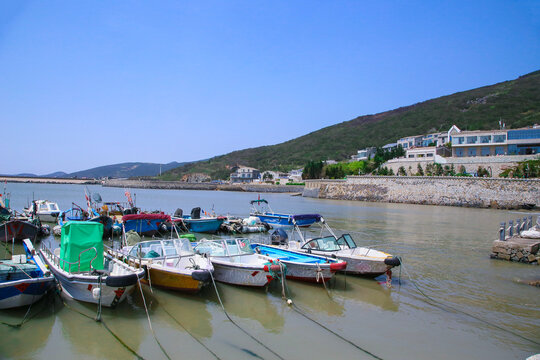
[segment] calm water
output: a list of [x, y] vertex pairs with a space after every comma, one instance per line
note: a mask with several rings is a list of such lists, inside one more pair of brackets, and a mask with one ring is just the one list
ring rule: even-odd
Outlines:
[[[388, 289], [377, 280], [339, 276], [331, 286], [331, 299], [322, 286], [288, 281], [294, 303], [310, 317], [381, 359], [523, 359], [540, 351], [540, 289], [517, 283], [516, 279], [540, 279], [540, 267], [489, 259], [490, 248], [500, 222], [532, 214], [495, 210], [371, 203], [310, 199], [280, 194], [263, 194], [275, 210], [297, 213], [321, 213], [333, 228], [341, 232], [350, 232], [359, 243], [402, 256], [404, 264], [399, 284], [399, 270], [394, 272], [393, 289]], [[274, 355], [228, 321], [212, 289], [208, 288], [193, 297], [186, 295], [144, 287], [155, 334], [168, 354], [174, 359], [216, 359], [201, 343], [222, 359], [276, 359]], [[296, 312], [282, 301], [280, 287], [274, 286], [265, 291], [217, 284], [226, 309], [235, 322], [285, 359], [374, 359], [371, 355], [361, 351]], [[101, 324], [77, 314], [52, 297], [33, 305], [37, 315], [19, 330], [0, 325], [0, 357], [43, 359], [53, 357], [87, 359], [134, 358]], [[225, 192], [144, 190], [135, 189], [137, 205], [144, 210], [160, 210], [170, 213], [180, 207], [186, 212], [197, 206], [226, 215], [248, 216], [249, 202], [258, 194]], [[150, 331], [140, 293], [136, 292], [116, 309], [104, 309], [103, 317], [107, 325], [128, 345], [146, 359], [165, 359]], [[57, 201], [62, 209], [70, 208], [72, 201], [84, 205], [84, 186], [74, 185], [7, 184], [13, 208], [21, 210], [33, 196]], [[100, 193], [104, 201], [124, 201], [124, 189], [90, 186], [91, 191]], [[0, 321], [16, 323], [24, 317], [26, 310], [0, 311]], [[94, 305], [69, 302], [71, 307], [92, 317], [97, 313]]]

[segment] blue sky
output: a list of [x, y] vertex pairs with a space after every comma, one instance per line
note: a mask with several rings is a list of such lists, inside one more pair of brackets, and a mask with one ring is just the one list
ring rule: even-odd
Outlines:
[[0, 173], [12, 174], [26, 172], [45, 174], [55, 171], [71, 172], [109, 164], [131, 161], [162, 163], [203, 159], [241, 149], [280, 143], [333, 124], [433, 98], [510, 79], [540, 69], [540, 1], [251, 1], [37, 1], [8, 0], [0, 2], [0, 111], [3, 151]]

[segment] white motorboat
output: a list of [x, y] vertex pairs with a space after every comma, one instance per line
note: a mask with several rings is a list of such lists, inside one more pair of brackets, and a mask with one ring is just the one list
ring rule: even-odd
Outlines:
[[260, 287], [269, 284], [273, 279], [271, 272], [280, 272], [280, 266], [271, 262], [271, 258], [254, 252], [248, 239], [242, 238], [231, 238], [227, 239], [211, 240], [202, 239], [194, 249], [199, 253], [208, 255], [214, 267], [214, 276], [217, 281], [236, 285], [251, 286], [256, 286]]
[[59, 215], [61, 211], [56, 203], [48, 200], [34, 200], [28, 208], [23, 209], [24, 213], [29, 217], [33, 217], [37, 215], [42, 222], [47, 222], [56, 223]]
[[[281, 229], [276, 230], [272, 235], [272, 242], [293, 250], [329, 257], [334, 257], [343, 260], [347, 262], [347, 266], [345, 271], [349, 274], [368, 276], [378, 276], [387, 273], [395, 266], [399, 266], [401, 262], [399, 258], [384, 252], [367, 247], [359, 247], [352, 238], [350, 234], [344, 234], [338, 237], [335, 234], [322, 217], [321, 215], [319, 219], [315, 224], [321, 225], [321, 236], [325, 229], [330, 235], [311, 238], [307, 238], [300, 228], [295, 224], [292, 238], [289, 240], [287, 234]], [[300, 235], [298, 241], [293, 237], [296, 234]], [[294, 224], [294, 215], [292, 221]]]
[[62, 227], [61, 247], [53, 250], [42, 243], [40, 254], [44, 261], [59, 283], [63, 294], [70, 298], [80, 301], [99, 304], [109, 307], [113, 307], [125, 299], [145, 273], [143, 268], [135, 268], [105, 253], [102, 240], [103, 224], [95, 222], [69, 222]]

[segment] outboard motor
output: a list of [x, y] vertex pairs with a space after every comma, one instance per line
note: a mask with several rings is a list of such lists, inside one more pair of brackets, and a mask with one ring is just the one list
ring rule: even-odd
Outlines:
[[191, 212], [191, 218], [194, 219], [200, 219], [201, 208], [199, 207], [195, 207], [197, 208], [193, 208]]
[[277, 228], [271, 235], [271, 244], [274, 245], [286, 245], [287, 243], [288, 236], [286, 232], [281, 228]]
[[178, 207], [174, 213], [174, 217], [181, 218], [183, 215], [183, 210], [179, 208]]

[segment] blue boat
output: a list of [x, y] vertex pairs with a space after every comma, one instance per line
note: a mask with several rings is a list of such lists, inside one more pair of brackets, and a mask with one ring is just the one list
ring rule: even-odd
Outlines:
[[140, 235], [145, 236], [154, 236], [160, 229], [161, 225], [167, 222], [171, 222], [171, 218], [169, 215], [161, 214], [148, 214], [143, 213], [139, 214], [130, 214], [122, 216], [122, 221], [124, 225], [124, 230], [126, 233], [132, 229]]
[[329, 281], [337, 271], [346, 270], [347, 262], [338, 259], [310, 254], [303, 253], [291, 250], [280, 248], [272, 245], [252, 244], [257, 253], [270, 257], [286, 265], [286, 278], [289, 279], [311, 282]]
[[25, 249], [26, 255], [14, 255], [11, 260], [0, 260], [0, 309], [6, 309], [29, 305], [37, 301], [49, 290], [54, 286], [54, 278], [36, 253], [30, 240], [26, 238], [23, 243]]
[[173, 218], [173, 222], [177, 222], [181, 221], [189, 231], [199, 233], [214, 233], [218, 231], [220, 227], [227, 218], [222, 216], [205, 216], [201, 217], [201, 211], [200, 207], [192, 208], [191, 215], [184, 215], [180, 218]]
[[319, 221], [321, 215], [315, 214], [301, 214], [295, 215], [291, 214], [279, 213], [274, 212], [270, 207], [267, 200], [263, 199], [255, 200], [250, 202], [252, 209], [249, 216], [254, 216], [259, 218], [261, 222], [264, 222], [276, 226], [294, 226], [295, 224], [300, 227], [308, 227], [315, 222]]

